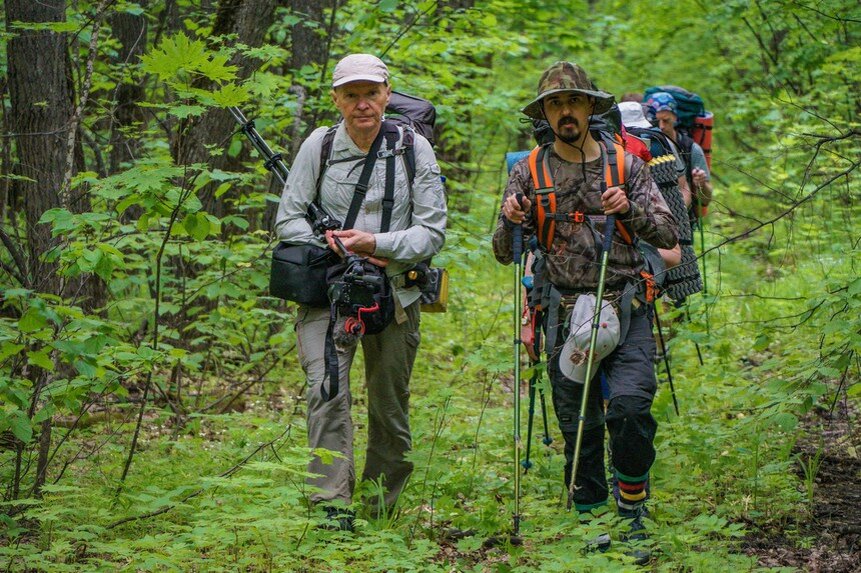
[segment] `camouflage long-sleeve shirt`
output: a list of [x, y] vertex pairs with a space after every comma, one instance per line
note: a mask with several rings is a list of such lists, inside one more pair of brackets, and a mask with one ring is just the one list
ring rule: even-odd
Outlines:
[[[583, 223], [557, 221], [552, 248], [546, 255], [546, 278], [559, 289], [591, 289], [597, 287], [600, 264], [599, 256], [604, 228], [601, 203], [601, 185], [604, 180], [603, 162], [601, 158], [583, 163], [570, 163], [551, 152], [550, 169], [556, 187], [557, 213], [581, 212], [587, 217]], [[629, 156], [628, 188], [627, 193], [631, 210], [619, 217], [630, 232], [660, 248], [673, 248], [678, 240], [678, 225], [652, 179], [646, 164], [640, 158]], [[606, 283], [608, 289], [620, 288], [630, 280], [638, 278], [643, 264], [641, 255], [616, 232], [608, 260]], [[503, 197], [503, 202], [513, 193], [521, 192], [530, 199], [532, 206], [523, 225], [524, 241], [535, 233], [537, 213], [535, 193], [526, 158], [513, 166]], [[512, 263], [512, 230], [504, 224], [505, 219], [500, 210], [497, 227], [493, 236], [493, 249], [497, 260], [504, 264]]]

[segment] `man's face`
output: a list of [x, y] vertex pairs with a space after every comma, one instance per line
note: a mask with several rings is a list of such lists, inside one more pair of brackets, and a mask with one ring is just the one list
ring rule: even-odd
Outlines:
[[675, 138], [676, 134], [675, 129], [675, 125], [677, 118], [675, 114], [670, 111], [663, 110], [657, 112], [655, 116], [658, 122], [658, 126], [663, 133], [668, 137]]
[[576, 92], [560, 92], [544, 98], [543, 105], [545, 116], [557, 137], [568, 143], [580, 143], [588, 132], [588, 120], [592, 107], [592, 103], [588, 97]]
[[386, 84], [364, 81], [359, 81], [346, 84], [333, 89], [331, 93], [334, 102], [344, 119], [348, 132], [357, 133], [375, 133], [381, 123], [384, 111], [388, 103], [391, 92], [390, 87]]

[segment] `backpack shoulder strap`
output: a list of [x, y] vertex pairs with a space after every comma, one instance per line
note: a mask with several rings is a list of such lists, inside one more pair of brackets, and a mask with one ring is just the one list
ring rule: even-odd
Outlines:
[[370, 178], [377, 160], [386, 128], [386, 123], [384, 122], [382, 128], [373, 142], [369, 151], [365, 158], [363, 168], [355, 188], [352, 200], [342, 228], [347, 230], [352, 228], [369, 187]]
[[403, 129], [403, 137], [402, 144], [404, 159], [404, 163], [410, 187], [411, 189], [414, 182], [416, 173], [416, 164], [415, 147], [414, 143], [415, 139], [415, 131], [412, 127], [404, 126]]
[[[384, 193], [382, 201], [381, 228], [380, 232], [385, 234], [389, 230], [394, 203], [395, 170], [396, 168], [396, 148], [397, 142], [400, 137], [400, 131], [397, 126], [388, 122], [384, 122], [382, 128], [386, 142], [386, 151], [380, 154], [385, 156], [386, 160], [386, 171]], [[406, 154], [406, 148], [402, 146], [400, 151]]]
[[554, 217], [557, 207], [555, 187], [549, 166], [549, 145], [543, 145], [533, 148], [528, 157], [528, 165], [536, 195], [537, 237], [539, 244], [548, 251], [551, 247], [555, 230], [555, 221]]
[[322, 142], [320, 157], [318, 176], [316, 182], [316, 191], [315, 198], [319, 197], [323, 176], [328, 167], [330, 158], [332, 151], [333, 141], [339, 124], [337, 124], [330, 127], [324, 135]]
[[[625, 153], [623, 146], [615, 140], [612, 145], [604, 144], [602, 146], [605, 167], [604, 171], [605, 179], [603, 188], [606, 190], [611, 187], [622, 187], [627, 195], [628, 193], [628, 182], [627, 178], [630, 173], [632, 160], [631, 156]], [[620, 219], [616, 217], [615, 228], [627, 245], [634, 245], [636, 237], [628, 229]]]

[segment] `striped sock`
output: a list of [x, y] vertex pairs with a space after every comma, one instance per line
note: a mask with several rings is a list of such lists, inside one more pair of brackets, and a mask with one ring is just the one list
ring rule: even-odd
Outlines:
[[647, 496], [646, 487], [648, 479], [648, 474], [634, 478], [616, 472], [618, 481], [619, 491], [619, 497], [616, 503], [621, 510], [633, 511], [642, 505]]

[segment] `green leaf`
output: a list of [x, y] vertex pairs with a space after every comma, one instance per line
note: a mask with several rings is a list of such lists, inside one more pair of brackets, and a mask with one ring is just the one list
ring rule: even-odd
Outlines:
[[42, 310], [31, 305], [18, 321], [18, 327], [21, 332], [26, 333], [31, 333], [36, 332], [46, 327], [48, 323], [47, 319]]
[[208, 235], [211, 228], [211, 224], [204, 213], [190, 213], [183, 219], [183, 226], [190, 236], [191, 236], [197, 240], [204, 240]]
[[54, 363], [50, 356], [51, 348], [46, 347], [38, 351], [32, 352], [27, 352], [28, 364], [40, 367], [49, 371], [54, 371]]
[[249, 97], [249, 91], [246, 87], [233, 84], [227, 84], [221, 89], [211, 93], [211, 99], [214, 104], [220, 107], [227, 107], [240, 105], [247, 101]]
[[168, 108], [169, 113], [180, 119], [185, 119], [189, 117], [196, 117], [201, 115], [206, 112], [206, 107], [198, 105], [179, 105]]
[[74, 218], [71, 212], [65, 209], [55, 208], [44, 212], [40, 218], [39, 223], [50, 223], [52, 226], [52, 236], [57, 236], [64, 232], [69, 231], [75, 228]]
[[774, 423], [784, 431], [789, 432], [794, 430], [798, 423], [798, 418], [790, 413], [784, 412], [773, 416], [772, 421]]
[[213, 195], [217, 198], [223, 195], [232, 187], [232, 183], [228, 182], [224, 182], [219, 185]]
[[0, 347], [0, 362], [2, 362], [8, 358], [17, 354], [26, 346], [22, 344], [16, 344], [8, 342], [4, 342]]
[[14, 436], [23, 442], [28, 443], [31, 439], [33, 434], [31, 421], [23, 411], [19, 410], [13, 410], [9, 416], [10, 428]]

